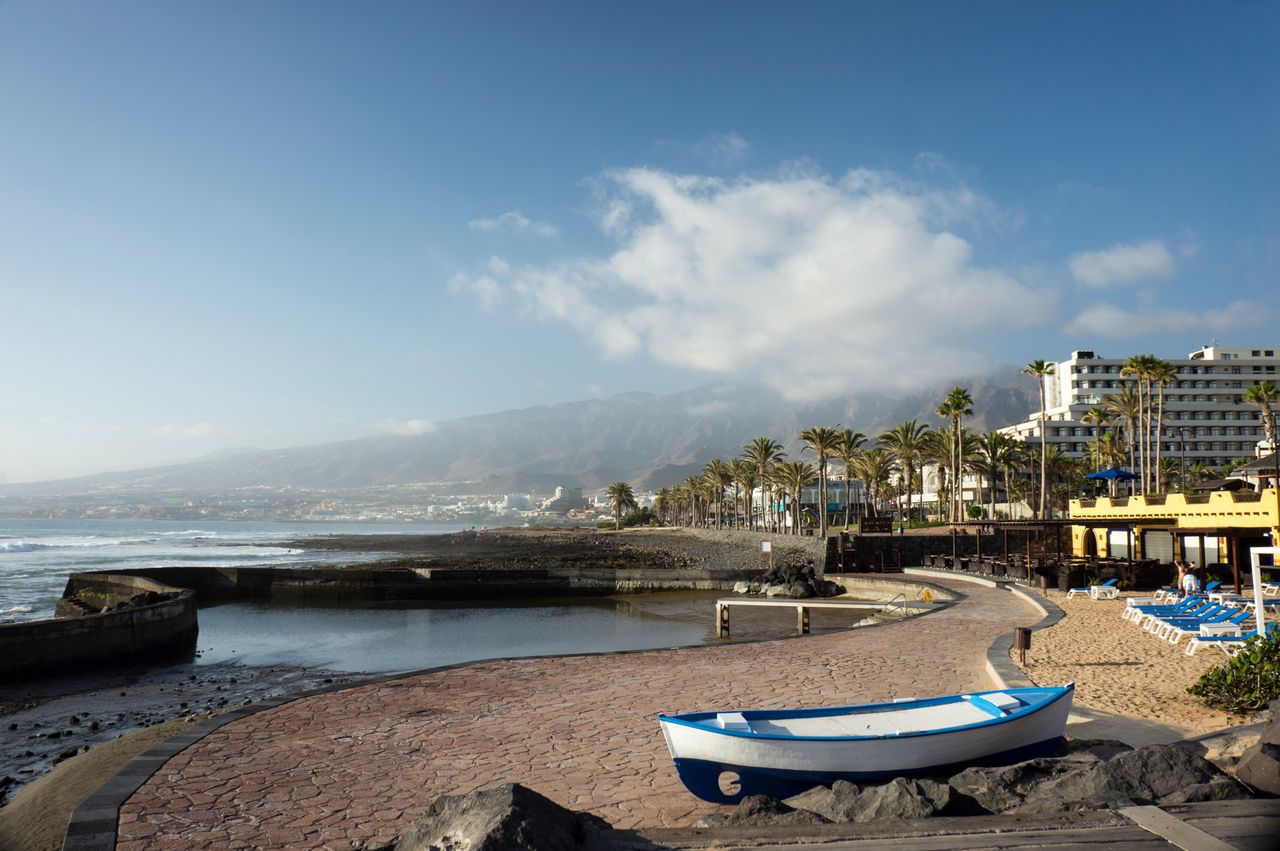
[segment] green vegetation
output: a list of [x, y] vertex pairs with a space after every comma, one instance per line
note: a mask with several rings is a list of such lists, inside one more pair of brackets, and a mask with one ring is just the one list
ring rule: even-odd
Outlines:
[[1274, 634], [1266, 638], [1256, 637], [1249, 640], [1239, 652], [1223, 665], [1212, 668], [1188, 689], [1189, 693], [1200, 697], [1211, 707], [1232, 713], [1245, 714], [1263, 709], [1273, 700], [1280, 698], [1280, 635]]

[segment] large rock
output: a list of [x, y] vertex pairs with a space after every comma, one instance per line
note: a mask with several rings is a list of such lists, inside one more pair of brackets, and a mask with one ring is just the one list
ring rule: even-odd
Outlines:
[[1240, 781], [1257, 791], [1280, 796], [1280, 745], [1269, 741], [1262, 741], [1245, 751], [1236, 767], [1236, 774]]
[[984, 810], [993, 813], [1005, 812], [1021, 806], [1042, 785], [1071, 777], [1081, 777], [1103, 761], [1086, 750], [1059, 758], [1038, 758], [1009, 766], [991, 767], [978, 767], [967, 769], [950, 778], [949, 785], [953, 792], [973, 801]]
[[548, 851], [571, 851], [580, 847], [586, 840], [588, 832], [608, 828], [603, 822], [568, 810], [518, 783], [505, 785], [464, 795], [439, 797], [413, 826], [394, 846], [395, 851]]
[[698, 827], [716, 827], [728, 825], [758, 826], [771, 825], [805, 825], [830, 823], [828, 819], [811, 810], [796, 808], [776, 799], [761, 795], [754, 795], [743, 798], [731, 814], [715, 814], [704, 817], [698, 823]]
[[872, 785], [860, 785], [837, 780], [831, 788], [818, 787], [788, 799], [785, 804], [816, 813], [831, 821], [841, 823], [863, 823], [891, 819], [926, 818], [952, 809], [952, 791], [947, 785], [926, 779], [897, 778], [887, 783]]
[[1247, 791], [1207, 760], [1186, 747], [1165, 744], [1148, 746], [1117, 755], [1082, 772], [1067, 772], [1037, 785], [1029, 790], [1020, 812], [1047, 812], [1139, 804], [1170, 804], [1249, 797]]

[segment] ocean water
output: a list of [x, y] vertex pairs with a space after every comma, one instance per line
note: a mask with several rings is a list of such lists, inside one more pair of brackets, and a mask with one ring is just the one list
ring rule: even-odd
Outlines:
[[341, 553], [286, 548], [283, 543], [312, 535], [377, 533], [434, 534], [456, 531], [464, 527], [443, 525], [208, 521], [69, 520], [52, 520], [21, 518], [0, 518], [0, 623], [51, 617], [71, 572], [162, 566], [294, 566], [312, 564], [350, 563], [378, 558], [377, 554]]

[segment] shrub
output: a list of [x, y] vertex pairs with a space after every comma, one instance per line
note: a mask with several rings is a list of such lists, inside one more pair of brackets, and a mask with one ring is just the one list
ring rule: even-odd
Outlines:
[[1243, 714], [1258, 711], [1266, 707], [1270, 701], [1280, 698], [1280, 633], [1273, 633], [1266, 638], [1253, 637], [1225, 664], [1212, 668], [1188, 689], [1189, 693], [1200, 697], [1211, 707], [1238, 714]]

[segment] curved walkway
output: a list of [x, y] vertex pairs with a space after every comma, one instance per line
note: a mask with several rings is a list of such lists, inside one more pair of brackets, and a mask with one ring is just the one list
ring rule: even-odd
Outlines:
[[405, 831], [438, 795], [463, 793], [505, 782], [521, 782], [568, 807], [593, 812], [620, 828], [686, 826], [714, 807], [687, 794], [675, 773], [654, 716], [660, 712], [850, 703], [987, 688], [986, 653], [993, 640], [1017, 626], [1035, 623], [1040, 615], [1028, 602], [1006, 591], [941, 580], [966, 596], [957, 603], [927, 616], [861, 630], [770, 642], [607, 655], [482, 662], [304, 698], [223, 725], [169, 760], [120, 809], [117, 847], [123, 851], [166, 848], [349, 848], [388, 843]]

